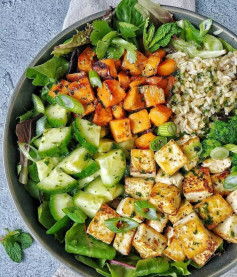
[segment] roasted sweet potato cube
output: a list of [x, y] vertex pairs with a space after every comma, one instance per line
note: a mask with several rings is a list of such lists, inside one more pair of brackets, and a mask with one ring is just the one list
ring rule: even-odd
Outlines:
[[148, 53], [148, 56], [156, 56], [160, 58], [161, 60], [165, 57], [166, 53], [163, 49], [158, 49], [158, 50], [152, 53]]
[[140, 93], [138, 88], [136, 87], [132, 87], [128, 92], [124, 100], [124, 109], [128, 111], [132, 111], [144, 108], [145, 107], [145, 103], [142, 98], [142, 95]]
[[207, 229], [212, 229], [218, 225], [220, 223], [233, 214], [233, 210], [232, 208], [226, 200], [222, 198], [223, 197], [219, 194], [215, 194], [205, 199], [201, 202], [195, 206], [195, 210], [203, 220], [205, 225], [209, 228]]
[[156, 231], [152, 228], [143, 223], [138, 227], [133, 240], [133, 245], [143, 259], [152, 257], [161, 256], [165, 247], [166, 247], [167, 241], [166, 237]]
[[136, 230], [137, 229], [132, 229], [124, 233], [117, 233], [114, 240], [113, 247], [119, 252], [124, 255], [128, 255], [130, 252], [132, 247], [132, 243]]
[[172, 74], [176, 69], [176, 64], [175, 60], [171, 59], [166, 59], [165, 61], [161, 62], [158, 66], [158, 67], [157, 71], [158, 75], [163, 76], [168, 76]]
[[230, 171], [223, 171], [225, 172], [214, 174], [212, 175], [211, 178], [212, 179], [214, 192], [216, 192], [222, 195], [222, 196], [226, 196], [230, 194], [230, 191], [226, 190], [224, 187], [224, 182], [226, 178], [230, 173]]
[[124, 72], [120, 72], [118, 75], [118, 80], [121, 86], [124, 90], [127, 90], [129, 86], [130, 81], [130, 77]]
[[81, 71], [90, 72], [88, 71], [92, 70], [92, 65], [94, 61], [96, 54], [93, 50], [92, 48], [88, 47], [79, 55], [78, 60], [78, 69]]
[[112, 80], [107, 80], [103, 82], [103, 84], [102, 88], [98, 88], [97, 93], [98, 96], [101, 101], [105, 107], [111, 107], [121, 102], [126, 96], [126, 94], [124, 90], [120, 85], [120, 83], [116, 80], [114, 80], [110, 79]]
[[125, 117], [125, 112], [123, 106], [123, 104], [121, 103], [119, 103], [115, 105], [112, 107], [112, 114], [115, 119], [120, 119]]
[[157, 126], [159, 126], [168, 121], [172, 114], [172, 110], [164, 105], [157, 105], [157, 106], [151, 109], [149, 115], [151, 122]]
[[164, 92], [166, 97], [170, 95], [171, 90], [173, 87], [175, 83], [175, 77], [173, 76], [169, 76], [167, 79], [167, 85], [164, 89]]
[[140, 111], [129, 115], [129, 118], [131, 122], [131, 127], [132, 131], [134, 134], [148, 130], [151, 126], [148, 113], [146, 109], [144, 109]]
[[53, 85], [48, 94], [50, 96], [53, 98], [54, 98], [59, 94], [63, 94], [67, 95], [68, 93], [68, 85], [70, 84], [69, 82], [65, 80], [61, 80], [60, 83], [56, 84]]
[[175, 186], [173, 185], [169, 185], [161, 183], [156, 183], [153, 187], [150, 196], [149, 202], [154, 205], [157, 209], [163, 213], [174, 215], [176, 214], [179, 208], [181, 201], [181, 197], [179, 189]]
[[194, 170], [193, 171], [193, 172], [190, 171], [185, 177], [183, 184], [183, 192], [186, 199], [191, 202], [197, 202], [204, 199], [213, 194], [213, 187], [211, 179], [210, 172], [208, 168], [202, 168]]
[[140, 178], [126, 177], [125, 180], [125, 191], [126, 195], [138, 200], [148, 200], [149, 196], [154, 183], [154, 181], [148, 179]]
[[130, 63], [127, 58], [127, 52], [125, 53], [124, 58], [122, 64], [122, 68], [123, 70], [127, 70], [129, 71], [131, 75], [141, 75], [143, 67], [143, 60], [144, 62], [147, 58], [141, 53], [142, 52], [136, 51], [137, 55], [137, 58], [135, 63]]
[[111, 243], [115, 235], [115, 233], [113, 232], [105, 226], [104, 221], [111, 218], [116, 218], [120, 216], [111, 208], [108, 205], [104, 204], [103, 204], [100, 209], [90, 223], [87, 229], [87, 233], [93, 236], [97, 239], [109, 244]]
[[141, 76], [134, 76], [132, 77], [131, 78], [131, 83], [129, 84], [130, 88], [137, 87], [138, 87], [145, 84], [146, 82], [146, 78]]
[[143, 62], [143, 65], [142, 76], [147, 77], [149, 77], [157, 74], [157, 69], [159, 64], [161, 60], [160, 57], [156, 56], [151, 56]]
[[169, 220], [174, 224], [180, 220], [184, 218], [190, 214], [194, 212], [193, 206], [186, 200], [181, 204], [181, 205], [176, 215], [169, 215]]
[[131, 159], [130, 174], [135, 177], [143, 177], [148, 178], [155, 177], [156, 171], [156, 167], [154, 157], [154, 153], [152, 150], [148, 150], [132, 149], [131, 152]]
[[177, 237], [182, 246], [183, 249], [187, 257], [190, 259], [201, 253], [207, 249], [209, 244], [212, 239], [209, 233], [209, 232], [204, 226], [201, 221], [195, 213], [192, 213], [176, 223], [174, 226], [174, 230], [177, 235]]
[[83, 104], [94, 102], [95, 98], [94, 92], [91, 86], [87, 77], [83, 77], [85, 78], [81, 78], [78, 82], [73, 82], [68, 85], [68, 87], [69, 95], [76, 99]]
[[130, 120], [127, 118], [123, 119], [119, 119], [113, 120], [110, 121], [110, 126], [111, 132], [115, 141], [117, 142], [121, 142], [126, 141], [132, 139], [132, 136], [130, 126]]
[[102, 103], [98, 103], [98, 106], [97, 104], [96, 109], [93, 118], [93, 123], [94, 123], [100, 126], [105, 126], [113, 119], [112, 114], [111, 107], [105, 108], [100, 104]]
[[159, 76], [153, 76], [145, 79], [147, 80], [145, 81], [147, 85], [156, 85], [161, 88], [165, 89], [166, 88], [168, 84], [168, 80], [166, 78]]
[[83, 70], [82, 72], [76, 73], [67, 74], [66, 76], [67, 80], [71, 82], [78, 81], [82, 78], [86, 77], [86, 74]]
[[140, 149], [149, 149], [150, 144], [152, 140], [156, 137], [153, 133], [149, 132], [149, 133], [144, 134], [135, 140], [136, 147]]
[[105, 60], [100, 60], [93, 63], [92, 68], [95, 72], [96, 71], [101, 78], [106, 79], [116, 78], [117, 76], [117, 70], [115, 66], [114, 60], [112, 59], [103, 59]]
[[140, 88], [140, 92], [144, 95], [144, 99], [147, 107], [150, 107], [155, 106], [159, 104], [165, 103], [165, 99], [164, 90], [155, 85], [145, 85]]
[[87, 103], [83, 105], [84, 109], [84, 113], [82, 114], [82, 118], [83, 117], [92, 113], [95, 111], [95, 105], [92, 103]]
[[118, 72], [121, 68], [121, 64], [122, 65], [121, 59], [114, 59], [114, 63], [117, 70]]

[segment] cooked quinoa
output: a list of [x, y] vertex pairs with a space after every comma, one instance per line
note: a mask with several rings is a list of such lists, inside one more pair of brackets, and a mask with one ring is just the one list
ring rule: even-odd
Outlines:
[[194, 133], [202, 135], [205, 127], [209, 126], [210, 118], [214, 115], [222, 111], [227, 115], [237, 106], [237, 51], [235, 51], [218, 58], [202, 59], [198, 57], [191, 59], [185, 53], [177, 52], [169, 55], [169, 57], [175, 60], [178, 68], [175, 85], [173, 91], [169, 104], [169, 106], [173, 111], [174, 115], [173, 120], [179, 127], [181, 132]]

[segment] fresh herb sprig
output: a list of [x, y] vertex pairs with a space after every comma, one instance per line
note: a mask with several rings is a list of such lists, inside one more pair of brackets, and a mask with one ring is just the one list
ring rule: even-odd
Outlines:
[[4, 237], [0, 238], [0, 241], [9, 257], [14, 261], [14, 262], [19, 263], [23, 260], [23, 251], [31, 246], [33, 242], [33, 239], [31, 235], [21, 231], [23, 230], [8, 231], [10, 230], [6, 229], [7, 233]]

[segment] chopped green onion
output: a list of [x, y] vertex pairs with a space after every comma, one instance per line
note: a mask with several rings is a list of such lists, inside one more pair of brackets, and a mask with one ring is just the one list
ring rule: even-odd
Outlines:
[[212, 150], [210, 155], [212, 159], [219, 160], [221, 160], [227, 158], [229, 155], [229, 150], [224, 147], [217, 147]]
[[83, 114], [84, 112], [84, 108], [82, 104], [79, 101], [72, 97], [67, 95], [57, 95], [55, 98], [56, 101], [58, 105], [59, 105], [65, 109], [74, 113], [79, 114]]
[[[112, 231], [116, 233], [124, 233], [139, 226], [139, 223], [132, 219], [128, 218], [124, 218], [120, 217], [122, 218], [111, 218], [104, 221], [105, 226]], [[119, 229], [117, 226], [119, 222]]]
[[237, 172], [234, 172], [232, 173], [225, 179], [223, 187], [227, 190], [230, 191], [236, 190], [237, 188]]
[[38, 137], [43, 134], [44, 130], [46, 129], [48, 124], [47, 119], [47, 118], [48, 117], [45, 116], [41, 117], [38, 121], [37, 119], [36, 126], [36, 136]]
[[28, 111], [20, 116], [16, 118], [19, 119], [19, 121], [20, 123], [33, 117], [34, 115], [34, 110], [29, 110], [31, 111]]
[[32, 98], [34, 106], [34, 109], [36, 113], [41, 114], [39, 113], [43, 113], [45, 112], [45, 108], [43, 103], [39, 96], [38, 96], [34, 94], [33, 93]]
[[[23, 154], [27, 159], [32, 161], [35, 162], [39, 161], [41, 159], [38, 153], [37, 149], [30, 145], [26, 143], [18, 143], [19, 147], [19, 148]], [[34, 155], [34, 157], [31, 156], [33, 151]]]
[[228, 144], [223, 146], [225, 147], [225, 148], [234, 153], [237, 154], [237, 145], [233, 144]]
[[202, 21], [200, 25], [199, 24], [200, 31], [200, 35], [203, 36], [207, 34], [210, 29], [212, 25], [213, 20], [211, 19], [207, 19], [203, 21]]
[[159, 127], [158, 132], [158, 134], [165, 137], [167, 136], [168, 137], [174, 136], [176, 134], [177, 128], [176, 124], [172, 122], [167, 122], [163, 124]]
[[146, 201], [135, 201], [134, 204], [135, 210], [145, 218], [152, 220], [156, 220], [158, 219], [156, 209], [153, 205]]
[[155, 138], [151, 141], [150, 145], [150, 149], [154, 151], [158, 151], [159, 150], [166, 144], [167, 144], [167, 138], [165, 137], [159, 136]]
[[90, 83], [93, 88], [95, 87], [99, 87], [102, 88], [102, 83], [100, 78], [98, 74], [98, 73], [93, 70], [90, 70], [89, 73], [89, 79]]
[[68, 216], [64, 216], [64, 217], [55, 223], [51, 228], [47, 230], [46, 234], [55, 234], [63, 228], [67, 226], [69, 224], [70, 220]]

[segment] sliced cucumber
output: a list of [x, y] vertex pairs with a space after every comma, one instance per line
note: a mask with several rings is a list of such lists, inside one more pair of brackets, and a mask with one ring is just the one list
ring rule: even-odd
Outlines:
[[100, 166], [101, 178], [104, 185], [111, 187], [118, 183], [121, 179], [123, 176], [124, 172], [126, 168], [126, 160], [124, 152], [122, 149], [116, 149], [102, 154], [97, 154], [96, 160]]
[[46, 109], [45, 114], [49, 123], [52, 127], [57, 127], [66, 126], [68, 119], [68, 112], [63, 108], [57, 104], [55, 105], [49, 105]]
[[99, 145], [98, 152], [101, 153], [107, 152], [111, 150], [112, 150], [113, 146], [116, 143], [112, 140], [108, 139], [101, 139]]
[[75, 187], [77, 186], [77, 181], [70, 176], [65, 173], [61, 170], [57, 168], [54, 168], [49, 175], [45, 178], [37, 185], [39, 189], [49, 194], [54, 194], [67, 192], [71, 190]]
[[93, 181], [86, 187], [84, 191], [88, 193], [96, 195], [103, 196], [106, 202], [112, 200], [121, 194], [122, 194], [124, 189], [123, 185], [119, 184], [117, 184], [114, 186], [109, 188], [109, 187], [104, 186], [103, 181], [102, 183], [101, 177], [98, 177]]
[[63, 211], [64, 208], [68, 207], [73, 205], [72, 198], [71, 196], [66, 193], [61, 193], [63, 194], [59, 194], [51, 195], [50, 198], [50, 211], [55, 220], [57, 221], [61, 219], [66, 215]]
[[83, 191], [79, 191], [73, 198], [73, 202], [75, 206], [79, 207], [82, 211], [90, 217], [93, 218], [100, 208], [103, 202], [104, 202], [104, 198], [101, 196], [91, 194]]
[[78, 140], [81, 145], [87, 149], [92, 153], [96, 153], [98, 150], [98, 149], [100, 138], [101, 127], [94, 124], [87, 120], [79, 118], [75, 118], [77, 119], [73, 122], [73, 126], [76, 139]]
[[56, 128], [46, 129], [43, 134], [43, 136], [39, 146], [38, 152], [41, 157], [48, 157], [46, 156], [52, 157], [59, 156], [63, 155], [67, 153], [67, 146], [69, 142], [71, 139], [71, 127], [59, 127], [61, 128]]
[[48, 175], [55, 166], [59, 163], [60, 159], [59, 157], [48, 157], [36, 162], [36, 166], [37, 166], [39, 180], [42, 181], [45, 177], [49, 176]]
[[78, 188], [81, 189], [85, 187], [86, 186], [96, 178], [99, 176], [100, 176], [100, 170], [97, 171], [93, 174], [85, 178], [81, 179], [78, 180], [79, 186]]
[[39, 206], [38, 211], [38, 219], [41, 224], [47, 229], [51, 228], [55, 223], [55, 221], [50, 212], [49, 205], [49, 203], [48, 202], [44, 202]]
[[138, 136], [134, 136], [133, 138], [127, 141], [121, 142], [117, 144], [123, 149], [126, 150], [130, 150], [136, 148], [135, 141], [137, 137]]
[[91, 156], [89, 151], [83, 147], [80, 147], [71, 152], [70, 155], [63, 159], [57, 167], [61, 168], [62, 170], [68, 174], [71, 174], [77, 178], [84, 178], [89, 176], [99, 170], [99, 166], [95, 161], [91, 159]]

